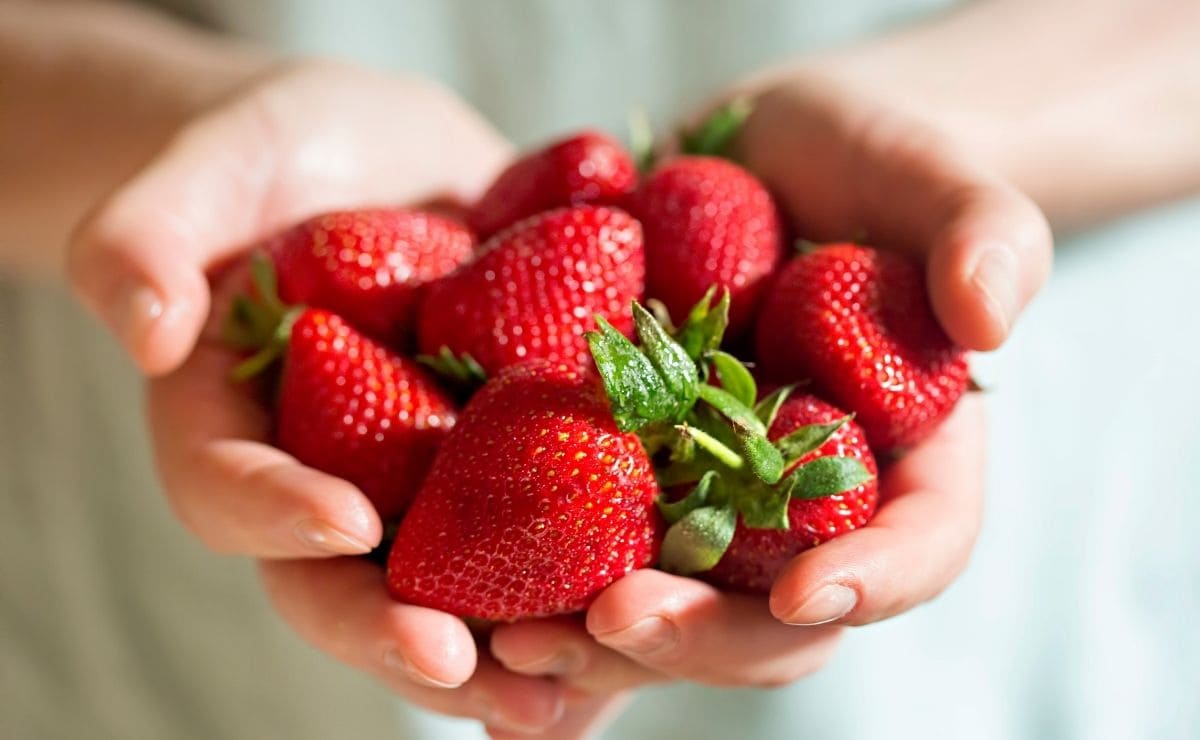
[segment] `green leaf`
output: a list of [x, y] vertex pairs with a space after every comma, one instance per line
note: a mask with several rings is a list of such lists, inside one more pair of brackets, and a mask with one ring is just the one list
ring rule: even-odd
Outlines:
[[641, 350], [656, 370], [681, 411], [674, 418], [678, 421], [693, 406], [697, 398], [699, 384], [696, 365], [681, 346], [666, 332], [649, 311], [635, 301], [632, 306], [635, 329], [641, 344]]
[[749, 115], [752, 108], [749, 100], [743, 96], [718, 109], [696, 128], [689, 132], [684, 132], [681, 137], [683, 151], [688, 154], [719, 156], [727, 156], [729, 147]]
[[778, 388], [754, 406], [754, 411], [756, 415], [768, 430], [775, 419], [780, 408], [794, 390], [795, 386], [788, 385]]
[[640, 173], [650, 172], [656, 161], [653, 130], [645, 109], [639, 106], [635, 106], [629, 110], [627, 118], [630, 144], [630, 151], [636, 167]]
[[723, 388], [748, 407], [753, 407], [757, 396], [757, 388], [755, 380], [745, 365], [734, 356], [722, 351], [711, 351], [708, 356], [716, 370], [717, 375]]
[[698, 390], [701, 399], [735, 424], [752, 430], [761, 435], [766, 435], [767, 428], [755, 414], [752, 409], [726, 390], [707, 384], [700, 384]]
[[443, 345], [436, 355], [418, 355], [417, 361], [433, 370], [441, 376], [462, 385], [475, 386], [482, 385], [487, 379], [486, 371], [470, 354], [465, 352], [457, 356], [453, 352], [448, 346]]
[[279, 297], [277, 279], [274, 265], [270, 258], [260, 249], [251, 255], [250, 262], [252, 281], [264, 306], [277, 315], [281, 315], [287, 311], [287, 307]]
[[779, 485], [768, 487], [758, 487], [748, 495], [742, 497], [737, 503], [744, 524], [749, 528], [787, 530], [790, 529], [788, 509], [794, 482], [790, 479]]
[[829, 456], [818, 458], [798, 467], [789, 477], [792, 488], [792, 498], [811, 499], [851, 490], [868, 481], [873, 477], [860, 460], [854, 458]]
[[733, 508], [704, 506], [693, 510], [669, 528], [664, 537], [659, 565], [663, 569], [677, 574], [686, 575], [709, 570], [718, 563], [730, 544], [736, 531], [737, 515]]
[[674, 394], [649, 358], [602, 317], [596, 316], [597, 329], [585, 335], [609, 399], [615, 421], [622, 431], [635, 431], [650, 423], [682, 419], [691, 406]]
[[657, 505], [664, 518], [670, 525], [679, 521], [690, 512], [707, 504], [716, 476], [716, 471], [707, 471], [700, 479], [695, 487], [683, 498], [674, 502], [668, 502], [661, 494], [656, 500]]
[[826, 424], [813, 424], [800, 427], [774, 443], [785, 459], [791, 463], [825, 444], [835, 432], [851, 419], [851, 414]]
[[719, 286], [713, 284], [697, 304], [693, 306], [683, 324], [675, 333], [675, 338], [693, 361], [698, 361], [707, 353], [719, 347], [728, 325], [729, 311], [729, 291], [723, 289], [721, 299], [713, 306], [712, 301]]
[[785, 468], [783, 457], [773, 444], [760, 432], [735, 423], [734, 430], [739, 442], [739, 447], [746, 464], [756, 477], [768, 484], [775, 484], [781, 479]]

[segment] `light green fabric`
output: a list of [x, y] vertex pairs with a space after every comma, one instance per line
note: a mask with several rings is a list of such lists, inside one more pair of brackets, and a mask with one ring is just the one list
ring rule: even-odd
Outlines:
[[[1007, 349], [979, 362], [979, 374], [992, 390], [994, 429], [988, 523], [972, 567], [937, 603], [883, 625], [855, 631], [829, 669], [794, 687], [769, 693], [678, 686], [647, 691], [609, 738], [774, 738], [1198, 738], [1200, 552], [1191, 533], [1198, 524], [1200, 355], [1189, 319], [1200, 262], [1200, 203], [1154, 213], [1078, 240], [1062, 253], [1060, 270]], [[477, 728], [402, 707], [377, 686], [303, 646], [270, 612], [249, 563], [207, 554], [172, 518], [152, 477], [136, 375], [109, 340], [57, 288], [0, 283], [0, 738], [268, 738], [481, 737]], [[583, 124], [621, 130], [628, 105], [643, 103], [661, 125], [744, 72], [790, 53], [853, 39], [942, 6], [941, 2], [542, 0], [305, 1], [173, 0], [203, 19], [293, 51], [351, 57], [377, 66], [432, 75], [451, 84], [522, 145]]]

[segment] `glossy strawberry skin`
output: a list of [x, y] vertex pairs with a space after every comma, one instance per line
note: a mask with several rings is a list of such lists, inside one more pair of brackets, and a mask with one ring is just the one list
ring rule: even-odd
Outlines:
[[661, 524], [653, 502], [658, 490], [650, 461], [635, 434], [618, 432], [599, 381], [588, 373], [563, 365], [535, 362], [508, 368], [478, 391], [461, 414], [458, 425], [440, 449], [428, 477], [403, 522], [389, 557], [387, 580], [393, 598], [467, 617], [503, 621], [581, 611], [609, 583], [656, 560]]
[[615, 204], [637, 184], [637, 172], [631, 157], [616, 140], [598, 131], [586, 130], [520, 157], [502, 172], [471, 210], [468, 216], [468, 224], [482, 238], [486, 238], [522, 219], [547, 210], [581, 204]]
[[474, 263], [431, 286], [422, 306], [418, 329], [420, 351], [431, 356], [447, 345], [455, 354], [469, 353], [490, 375], [507, 366], [537, 358], [585, 367], [592, 365], [584, 333], [594, 328], [594, 315], [598, 313], [627, 335], [632, 331], [631, 301], [642, 296], [645, 266], [640, 225], [624, 211], [605, 207], [583, 206], [547, 212], [522, 221], [488, 240]]
[[274, 238], [267, 247], [276, 266], [281, 297], [290, 304], [301, 304], [333, 311], [364, 332], [395, 347], [403, 344], [413, 331], [422, 285], [449, 273], [473, 256], [474, 239], [468, 228], [451, 219], [429, 213], [397, 208], [379, 208], [327, 213], [305, 221]]
[[664, 302], [676, 324], [682, 321], [713, 283], [731, 290], [731, 316], [728, 337], [733, 338], [749, 326], [764, 289], [782, 254], [782, 222], [770, 193], [755, 177], [734, 163], [714, 157], [684, 156], [667, 161], [649, 176], [627, 202], [631, 213], [642, 222], [645, 234], [647, 296]]
[[277, 399], [276, 444], [305, 464], [354, 483], [371, 500], [384, 520], [400, 515], [416, 493], [438, 447], [456, 421], [456, 407], [420, 366], [362, 335], [334, 313], [305, 308], [293, 325], [283, 365]]
[[938, 323], [929, 304], [923, 270], [920, 265], [899, 255], [849, 243], [825, 246], [796, 257], [782, 270], [763, 304], [756, 330], [758, 362], [765, 375], [785, 383], [808, 378], [835, 403], [855, 413], [875, 450], [882, 451], [914, 445], [930, 434], [954, 406], [968, 386], [967, 354], [949, 339]]
[[[789, 530], [749, 529], [739, 521], [734, 537], [728, 549], [716, 566], [705, 574], [705, 579], [728, 588], [753, 592], [768, 592], [782, 568], [796, 555], [819, 544], [864, 526], [874, 513], [878, 502], [877, 478], [845, 492], [813, 499], [793, 499], [788, 506]], [[847, 414], [810, 394], [791, 396], [782, 406], [768, 433], [769, 439], [776, 440], [806, 425], [831, 422]], [[852, 419], [838, 429], [824, 445], [801, 458], [791, 469], [818, 457], [839, 456], [859, 459], [872, 476], [877, 475], [877, 466], [862, 429]]]

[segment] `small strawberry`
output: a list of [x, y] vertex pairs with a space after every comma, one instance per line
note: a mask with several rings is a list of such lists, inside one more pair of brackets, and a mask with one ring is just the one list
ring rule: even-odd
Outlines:
[[627, 203], [631, 213], [642, 222], [645, 233], [647, 295], [664, 303], [675, 321], [680, 321], [712, 285], [729, 291], [731, 299], [730, 333], [735, 336], [749, 325], [767, 281], [782, 255], [782, 229], [780, 216], [769, 192], [755, 177], [731, 161], [707, 156], [681, 156], [666, 162], [649, 175]]
[[874, 513], [877, 501], [876, 463], [860, 427], [843, 412], [811, 395], [791, 395], [783, 403], [769, 428], [769, 440], [778, 441], [805, 429], [821, 429], [823, 425], [840, 422], [824, 443], [799, 457], [789, 471], [818, 458], [840, 457], [859, 459], [871, 478], [849, 490], [811, 498], [792, 496], [787, 508], [788, 529], [752, 528], [740, 521], [728, 548], [718, 563], [704, 575], [706, 579], [721, 585], [741, 590], [764, 592], [769, 591], [778, 573], [794, 556], [823, 542], [863, 526]]
[[598, 131], [586, 130], [521, 157], [504, 170], [470, 211], [468, 223], [482, 239], [522, 219], [550, 209], [587, 203], [615, 204], [636, 185], [637, 173], [630, 156], [617, 141]]
[[475, 242], [468, 229], [456, 221], [426, 212], [395, 208], [379, 208], [328, 213], [314, 217], [274, 237], [266, 246], [278, 268], [280, 296], [287, 302], [332, 310], [364, 332], [393, 345], [400, 345], [412, 332], [422, 285], [451, 272], [472, 257]]
[[388, 560], [387, 581], [393, 598], [467, 617], [503, 621], [581, 611], [610, 582], [653, 561], [657, 554], [658, 517], [652, 504], [658, 491], [651, 464], [636, 436], [618, 431], [601, 387], [593, 376], [569, 366], [537, 361], [506, 368], [474, 395], [438, 453], [430, 473], [403, 522]]
[[764, 301], [756, 329], [757, 356], [765, 375], [786, 382], [807, 377], [834, 402], [854, 413], [876, 451], [913, 445], [928, 435], [952, 409], [969, 384], [966, 354], [942, 330], [930, 308], [921, 266], [897, 254], [851, 244], [833, 244], [795, 257], [782, 271]]
[[275, 399], [275, 435], [278, 446], [307, 465], [352, 482], [372, 501], [382, 518], [389, 519], [402, 513], [416, 492], [441, 441], [456, 422], [456, 408], [421, 366], [367, 337], [338, 316], [326, 310], [285, 307], [274, 294], [269, 265], [260, 261], [255, 268], [260, 303], [243, 298], [236, 303], [227, 338], [242, 348], [261, 346], [260, 352], [235, 369], [235, 379], [248, 379], [281, 357], [281, 371]]
[[788, 400], [792, 387], [783, 387], [756, 403], [757, 384], [747, 367], [718, 348], [728, 310], [728, 294], [713, 307], [711, 291], [690, 313], [673, 338], [638, 304], [633, 307], [640, 348], [602, 321], [589, 340], [619, 428], [637, 432], [656, 464], [658, 483], [673, 494], [685, 483], [695, 484], [684, 497], [668, 495], [657, 502], [670, 526], [664, 537], [659, 567], [683, 574], [706, 573], [715, 582], [748, 590], [768, 590], [781, 564], [800, 551], [866, 523], [876, 504], [875, 463], [861, 431], [847, 416], [809, 395]]
[[469, 355], [490, 374], [506, 366], [537, 358], [583, 366], [591, 364], [584, 333], [594, 326], [593, 315], [605, 316], [626, 332], [630, 328], [628, 305], [642, 294], [644, 269], [641, 227], [624, 211], [605, 207], [582, 206], [546, 212], [517, 223], [486, 242], [475, 262], [430, 286], [421, 308], [418, 326], [419, 347], [426, 356], [438, 356], [445, 346], [454, 356]]

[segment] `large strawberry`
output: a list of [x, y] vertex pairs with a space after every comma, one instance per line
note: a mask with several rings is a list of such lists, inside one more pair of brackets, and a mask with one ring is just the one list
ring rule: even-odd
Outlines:
[[404, 341], [412, 332], [422, 285], [450, 273], [473, 255], [474, 241], [469, 230], [458, 222], [430, 213], [399, 208], [378, 208], [327, 213], [311, 218], [271, 239], [267, 247], [278, 268], [280, 294], [287, 302], [332, 310], [366, 333], [394, 345]]
[[757, 359], [766, 376], [786, 382], [808, 377], [838, 405], [854, 413], [876, 451], [914, 445], [930, 433], [952, 409], [969, 384], [966, 354], [942, 330], [930, 308], [922, 266], [900, 255], [853, 244], [833, 244], [796, 256], [783, 270], [764, 301], [756, 329]]
[[512, 364], [538, 358], [584, 366], [590, 364], [584, 333], [594, 326], [594, 315], [604, 316], [626, 332], [631, 328], [628, 307], [643, 291], [644, 262], [641, 226], [624, 211], [606, 207], [582, 206], [551, 211], [526, 219], [488, 240], [475, 262], [431, 286], [421, 308], [418, 329], [421, 352], [437, 356], [445, 346], [456, 357], [467, 353], [490, 374]]
[[391, 594], [399, 600], [474, 618], [505, 621], [583, 610], [601, 589], [630, 571], [650, 564], [657, 554], [658, 517], [652, 504], [658, 491], [651, 464], [636, 436], [618, 431], [599, 382], [592, 375], [568, 366], [539, 361], [510, 367], [488, 382], [472, 399], [435, 458], [431, 472], [402, 523], [388, 561], [387, 580]]
[[767, 281], [782, 254], [782, 230], [780, 216], [769, 192], [755, 177], [731, 161], [707, 156], [680, 156], [666, 162], [649, 175], [627, 203], [631, 213], [642, 222], [645, 234], [647, 296], [663, 301], [675, 321], [682, 321], [691, 307], [714, 285], [728, 290], [731, 298], [730, 333], [736, 335], [749, 325]]
[[384, 520], [397, 516], [407, 507], [428, 469], [436, 449], [456, 421], [456, 407], [422, 367], [359, 332], [336, 314], [321, 309], [287, 308], [274, 295], [268, 266], [261, 261], [256, 267], [259, 301], [238, 300], [227, 334], [235, 346], [262, 348], [235, 371], [235, 378], [245, 379], [281, 359], [281, 371], [275, 395], [275, 437], [277, 445], [305, 464], [353, 482], [371, 500]]
[[807, 498], [792, 495], [787, 508], [788, 528], [753, 528], [740, 521], [731, 542], [718, 563], [704, 575], [706, 579], [722, 585], [742, 590], [769, 592], [779, 571], [797, 554], [830, 539], [863, 526], [874, 513], [877, 501], [876, 463], [860, 427], [844, 413], [813, 395], [791, 395], [783, 402], [769, 428], [769, 438], [774, 442], [801, 433], [806, 428], [826, 439], [823, 443], [799, 457], [788, 472], [819, 458], [853, 458], [861, 461], [866, 472], [872, 477], [850, 490]]
[[482, 239], [522, 219], [550, 209], [587, 203], [614, 204], [636, 185], [637, 173], [630, 156], [620, 144], [607, 135], [597, 131], [586, 130], [520, 157], [502, 172], [471, 210], [467, 221]]

